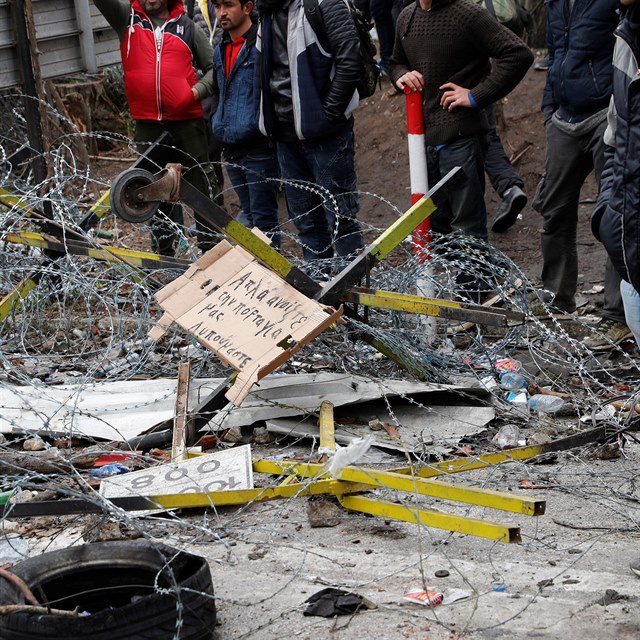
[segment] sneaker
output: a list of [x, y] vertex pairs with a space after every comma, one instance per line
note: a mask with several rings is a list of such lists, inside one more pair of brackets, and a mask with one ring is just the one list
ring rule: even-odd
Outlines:
[[579, 313], [575, 309], [571, 311], [554, 306], [552, 303], [546, 303], [541, 300], [536, 300], [528, 305], [530, 314], [539, 319], [544, 319], [555, 318], [556, 320], [569, 319], [577, 317]]
[[501, 203], [496, 212], [492, 225], [492, 231], [499, 233], [506, 232], [516, 221], [518, 216], [528, 202], [527, 197], [520, 187], [516, 186], [512, 186], [504, 192]]
[[546, 71], [549, 69], [550, 63], [549, 57], [548, 55], [535, 62], [534, 67], [535, 70], [542, 71]]
[[583, 344], [592, 351], [602, 351], [610, 349], [628, 339], [632, 338], [633, 334], [626, 324], [610, 319], [602, 319], [594, 329], [591, 334], [583, 340]]
[[383, 76], [390, 77], [390, 70], [388, 64], [389, 63], [384, 62], [380, 59], [375, 61], [377, 66]]
[[633, 573], [640, 577], [640, 556], [636, 558], [630, 563], [630, 568]]

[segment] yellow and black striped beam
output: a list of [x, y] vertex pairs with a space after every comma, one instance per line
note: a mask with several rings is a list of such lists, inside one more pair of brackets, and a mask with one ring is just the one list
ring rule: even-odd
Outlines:
[[524, 314], [520, 312], [506, 309], [499, 309], [466, 303], [436, 299], [429, 299], [418, 296], [381, 290], [375, 290], [356, 287], [340, 296], [342, 302], [358, 304], [363, 306], [409, 313], [425, 315], [447, 319], [453, 319], [486, 325], [504, 327], [522, 324], [524, 320]]
[[98, 260], [113, 263], [124, 263], [145, 270], [170, 269], [184, 271], [191, 265], [190, 261], [160, 255], [148, 252], [126, 249], [111, 246], [93, 245], [83, 240], [68, 239], [64, 242], [49, 239], [39, 233], [24, 232], [20, 233], [6, 233], [2, 239], [8, 242], [30, 246], [60, 254], [69, 254], [85, 256]]
[[223, 209], [200, 192], [184, 179], [180, 181], [180, 201], [192, 208], [196, 216], [202, 221], [232, 239], [300, 292], [312, 298], [320, 291], [321, 287], [309, 276], [261, 238], [231, 216]]
[[418, 226], [438, 208], [433, 199], [438, 195], [442, 197], [452, 190], [458, 187], [466, 178], [464, 173], [460, 167], [455, 167], [443, 178], [422, 198], [410, 208], [394, 223], [389, 227], [346, 267], [328, 283], [316, 295], [314, 299], [333, 306], [338, 303], [341, 294], [361, 282], [364, 277], [379, 263], [387, 257]]

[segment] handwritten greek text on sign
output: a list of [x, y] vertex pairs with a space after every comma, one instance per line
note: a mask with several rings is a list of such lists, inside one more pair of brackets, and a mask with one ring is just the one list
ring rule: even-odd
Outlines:
[[217, 354], [222, 361], [239, 372], [234, 385], [225, 396], [237, 405], [245, 398], [253, 383], [280, 365], [296, 350], [308, 342], [340, 317], [342, 310], [331, 311], [300, 293], [279, 276], [260, 264], [245, 250], [222, 241], [217, 246], [201, 258], [184, 274], [157, 293], [156, 297], [166, 313], [151, 334], [156, 340], [168, 326], [168, 321], [176, 322], [206, 347]]
[[268, 346], [293, 336], [311, 320], [316, 313], [320, 313], [323, 321], [327, 315], [313, 302], [293, 290], [256, 263], [252, 263], [230, 280], [221, 286], [213, 286], [204, 301], [192, 309], [188, 316], [182, 317], [181, 322], [190, 333], [208, 345], [236, 369], [243, 370], [262, 354]]

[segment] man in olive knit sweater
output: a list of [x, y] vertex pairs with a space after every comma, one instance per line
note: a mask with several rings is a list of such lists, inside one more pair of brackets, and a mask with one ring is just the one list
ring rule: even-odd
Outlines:
[[457, 230], [484, 240], [488, 238], [486, 209], [484, 199], [484, 158], [488, 143], [487, 137], [488, 125], [484, 108], [506, 96], [520, 81], [533, 61], [533, 55], [518, 37], [500, 24], [484, 9], [471, 0], [417, 0], [402, 11], [397, 21], [394, 51], [391, 62], [391, 78], [399, 88], [423, 92], [423, 107], [429, 183], [434, 184], [456, 166], [462, 166], [467, 176], [467, 183], [450, 196], [447, 203], [441, 203], [432, 217], [432, 229], [440, 234]]

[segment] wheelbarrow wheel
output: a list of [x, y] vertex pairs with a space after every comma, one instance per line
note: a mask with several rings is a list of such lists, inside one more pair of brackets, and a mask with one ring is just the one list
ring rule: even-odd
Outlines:
[[160, 201], [142, 201], [136, 198], [137, 190], [153, 183], [154, 175], [145, 169], [134, 168], [125, 171], [118, 175], [112, 183], [110, 194], [110, 200], [112, 209], [117, 216], [126, 221], [133, 223], [145, 222], [154, 216], [160, 205]]

